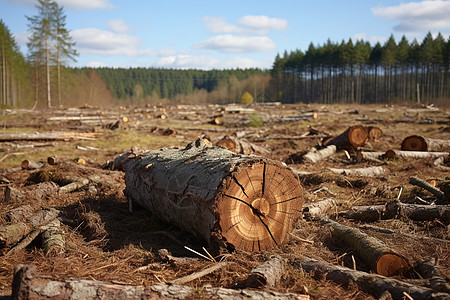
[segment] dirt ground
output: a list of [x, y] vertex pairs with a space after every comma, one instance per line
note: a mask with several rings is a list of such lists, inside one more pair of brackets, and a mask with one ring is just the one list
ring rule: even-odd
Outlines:
[[[322, 137], [339, 135], [352, 125], [376, 126], [384, 132], [379, 141], [366, 143], [363, 147], [365, 151], [385, 151], [399, 148], [403, 139], [411, 135], [420, 135], [428, 138], [450, 140], [450, 111], [446, 108], [418, 105], [413, 106], [349, 105], [274, 105], [239, 106], [201, 105], [121, 107], [114, 110], [88, 107], [65, 110], [52, 110], [35, 112], [4, 110], [0, 123], [2, 136], [17, 134], [18, 138], [0, 141], [0, 225], [9, 224], [5, 214], [14, 208], [28, 204], [35, 210], [52, 207], [59, 210], [65, 239], [65, 252], [57, 254], [43, 254], [40, 238], [36, 239], [25, 248], [6, 255], [9, 249], [0, 249], [0, 296], [10, 296], [14, 267], [19, 264], [34, 264], [40, 274], [49, 275], [56, 279], [79, 278], [148, 286], [161, 282], [168, 282], [207, 267], [212, 263], [186, 250], [184, 245], [201, 251], [203, 244], [193, 236], [142, 209], [129, 213], [127, 200], [123, 193], [125, 187], [124, 172], [108, 169], [108, 164], [116, 157], [134, 147], [151, 150], [166, 147], [182, 147], [199, 137], [207, 138], [214, 144], [224, 136], [237, 136], [270, 151], [257, 155], [284, 162], [301, 174], [305, 204], [332, 197], [336, 202], [338, 207], [327, 215], [343, 224], [358, 228], [365, 224], [390, 229], [395, 233], [381, 233], [364, 227], [363, 231], [379, 239], [396, 252], [407, 258], [412, 265], [420, 259], [431, 258], [436, 259], [443, 274], [450, 277], [450, 227], [439, 220], [420, 221], [398, 218], [367, 223], [337, 217], [336, 213], [349, 210], [352, 206], [384, 204], [397, 198], [404, 203], [413, 203], [417, 196], [432, 203], [434, 195], [408, 182], [411, 176], [426, 180], [450, 180], [450, 171], [434, 166], [434, 159], [403, 159], [355, 162], [354, 153], [341, 151], [334, 156], [313, 164], [299, 161], [300, 154], [321, 143]], [[230, 262], [227, 266], [213, 273], [188, 283], [190, 287], [199, 288], [205, 285], [233, 288], [249, 275], [251, 269], [275, 253], [287, 258], [298, 257], [309, 257], [368, 272], [373, 272], [342, 242], [334, 238], [329, 227], [313, 220], [299, 218], [295, 223], [294, 235], [314, 243], [306, 243], [293, 239], [274, 249], [257, 253], [238, 251], [231, 253], [223, 252], [218, 258]], [[271, 290], [310, 295], [312, 299], [375, 299], [355, 286], [344, 286], [312, 276], [293, 264], [289, 264], [280, 285]], [[40, 170], [21, 169], [20, 164], [25, 160], [45, 162], [41, 170], [69, 176], [98, 179], [86, 186], [66, 194], [55, 193], [41, 197], [28, 196], [8, 202], [4, 197], [7, 186], [19, 190], [37, 183], [32, 175]], [[332, 173], [328, 168], [362, 168], [381, 164], [389, 171], [385, 176], [359, 177]], [[28, 140], [21, 135], [35, 136], [40, 134], [61, 132], [72, 133], [64, 139], [48, 138]], [[161, 255], [161, 249], [167, 249], [173, 256], [198, 258], [187, 263], [176, 263]], [[317, 119], [289, 120], [289, 116], [307, 115], [317, 111]], [[413, 275], [396, 276], [406, 282], [416, 283], [418, 278]], [[53, 166], [46, 162], [49, 156], [56, 156], [59, 162]], [[444, 167], [450, 167], [448, 159]]]

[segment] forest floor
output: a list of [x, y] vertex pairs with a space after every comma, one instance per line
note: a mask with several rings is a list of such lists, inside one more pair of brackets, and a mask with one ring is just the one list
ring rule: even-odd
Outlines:
[[[335, 105], [288, 105], [274, 104], [245, 106], [195, 105], [122, 107], [115, 109], [88, 107], [64, 110], [29, 111], [21, 110], [3, 110], [0, 119], [0, 171], [0, 226], [8, 224], [7, 213], [18, 206], [29, 205], [35, 210], [52, 207], [59, 210], [65, 239], [64, 253], [45, 255], [38, 238], [23, 249], [7, 254], [9, 248], [0, 249], [0, 296], [11, 296], [14, 267], [19, 264], [34, 264], [39, 273], [59, 280], [78, 278], [147, 286], [170, 281], [205, 268], [212, 263], [186, 250], [185, 245], [202, 252], [203, 244], [194, 237], [144, 210], [129, 212], [127, 200], [123, 193], [125, 186], [123, 172], [109, 169], [110, 161], [133, 148], [152, 150], [164, 147], [182, 147], [199, 137], [207, 138], [214, 144], [226, 135], [239, 137], [270, 151], [256, 154], [285, 163], [301, 175], [305, 205], [328, 198], [334, 198], [337, 207], [327, 215], [345, 225], [357, 228], [383, 242], [391, 249], [407, 258], [411, 265], [422, 259], [436, 259], [444, 276], [450, 276], [450, 227], [440, 220], [416, 221], [401, 217], [368, 223], [338, 217], [336, 213], [349, 210], [354, 206], [386, 204], [396, 199], [410, 203], [419, 197], [425, 201], [433, 201], [433, 194], [409, 183], [411, 176], [426, 180], [449, 180], [450, 172], [434, 166], [434, 159], [399, 159], [377, 162], [364, 160], [356, 162], [352, 153], [339, 152], [334, 156], [315, 163], [302, 162], [297, 159], [300, 154], [321, 143], [322, 137], [339, 135], [352, 125], [377, 126], [384, 132], [378, 142], [367, 142], [363, 148], [367, 151], [385, 151], [399, 148], [403, 139], [411, 135], [420, 135], [428, 138], [450, 140], [450, 109], [429, 106]], [[186, 284], [197, 289], [207, 285], [232, 288], [248, 276], [252, 268], [276, 254], [286, 258], [308, 257], [367, 272], [372, 272], [347, 245], [333, 237], [330, 227], [313, 220], [299, 218], [295, 223], [294, 234], [312, 244], [292, 238], [286, 243], [269, 251], [250, 253], [239, 251], [221, 254], [229, 263], [223, 268]], [[355, 285], [345, 286], [314, 276], [289, 263], [280, 284], [270, 290], [286, 293], [308, 294], [313, 299], [375, 299], [372, 295], [360, 289]], [[7, 200], [4, 193], [7, 187], [20, 191], [31, 185], [32, 177], [37, 170], [21, 169], [21, 162], [25, 160], [44, 163], [42, 168], [66, 176], [89, 178], [100, 178], [86, 186], [65, 194], [53, 193], [40, 197], [25, 196]], [[381, 165], [388, 171], [384, 176], [359, 177], [332, 173], [329, 168], [361, 168]], [[160, 255], [162, 249], [167, 249], [174, 257], [194, 257], [199, 259], [184, 263], [169, 261]], [[305, 115], [317, 111], [317, 119], [293, 120], [295, 116]], [[417, 276], [400, 275], [394, 278], [417, 284]], [[393, 230], [388, 233], [377, 232], [364, 224]], [[58, 162], [54, 166], [47, 163], [47, 157], [56, 157]], [[110, 129], [117, 120], [116, 129]], [[61, 139], [62, 132], [67, 134]]]

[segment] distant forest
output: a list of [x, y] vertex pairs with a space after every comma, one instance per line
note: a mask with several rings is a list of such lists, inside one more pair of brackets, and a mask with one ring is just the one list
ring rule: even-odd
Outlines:
[[[359, 40], [354, 43], [351, 39], [337, 43], [329, 40], [322, 45], [311, 44], [305, 52], [298, 50], [283, 53], [275, 57], [272, 69], [189, 70], [154, 68], [72, 68], [50, 61], [49, 79], [55, 86], [58, 81], [58, 88], [51, 89], [52, 106], [79, 106], [87, 104], [96, 106], [156, 104], [165, 103], [236, 103], [241, 101], [243, 93], [250, 94], [255, 102], [280, 101], [286, 103], [401, 103], [417, 101], [450, 105], [450, 39], [445, 40], [440, 33], [435, 38], [429, 32], [420, 44], [414, 39], [411, 43], [404, 37], [397, 43], [392, 36], [383, 44], [378, 43], [372, 46], [369, 42]], [[48, 89], [44, 88], [47, 82], [46, 67], [37, 60], [31, 61], [20, 52], [16, 42], [6, 25], [0, 19], [0, 107], [45, 107]]]

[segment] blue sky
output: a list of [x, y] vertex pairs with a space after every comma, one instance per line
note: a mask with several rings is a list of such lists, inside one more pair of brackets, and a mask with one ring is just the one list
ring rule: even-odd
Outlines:
[[[362, 39], [374, 45], [377, 41], [384, 43], [392, 33], [398, 42], [403, 34], [411, 41], [415, 38], [420, 42], [429, 30], [435, 35], [440, 32], [448, 39], [450, 32], [450, 0], [419, 1], [367, 0], [231, 0], [224, 1], [204, 0], [122, 0], [56, 0], [64, 9], [67, 19], [67, 29], [71, 31], [72, 38], [80, 55], [77, 62], [67, 62], [72, 66], [150, 67], [212, 69], [247, 68], [251, 67], [270, 68], [277, 53], [299, 49], [305, 51], [311, 42], [319, 46], [329, 39], [334, 42]], [[0, 17], [14, 35], [24, 54], [27, 54], [27, 21], [25, 16], [37, 15], [36, 0], [0, 0]]]

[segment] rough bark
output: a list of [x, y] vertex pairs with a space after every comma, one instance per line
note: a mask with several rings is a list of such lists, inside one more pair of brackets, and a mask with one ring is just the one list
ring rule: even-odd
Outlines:
[[333, 155], [336, 153], [337, 149], [335, 145], [330, 145], [325, 148], [318, 150], [310, 151], [303, 156], [303, 160], [306, 162], [312, 163], [316, 163], [317, 162]]
[[29, 201], [39, 201], [44, 198], [50, 195], [55, 194], [59, 191], [59, 187], [56, 183], [49, 181], [27, 186], [20, 188], [21, 189], [8, 186], [5, 188], [4, 197], [4, 202], [20, 202], [26, 199]]
[[447, 199], [445, 195], [442, 191], [426, 182], [418, 178], [411, 176], [409, 182], [414, 185], [421, 187], [425, 189], [431, 193], [435, 196], [440, 200], [447, 202], [450, 200], [448, 199]]
[[56, 255], [63, 252], [65, 248], [65, 242], [64, 233], [61, 227], [60, 220], [56, 219], [51, 222], [42, 228], [42, 234], [41, 232], [42, 242], [42, 248], [45, 254], [49, 254]]
[[329, 168], [332, 172], [345, 175], [354, 176], [370, 177], [377, 176], [382, 176], [386, 174], [389, 171], [381, 166], [376, 166], [374, 167], [347, 169]]
[[18, 222], [13, 224], [0, 226], [0, 247], [9, 247], [17, 243], [24, 237], [36, 229], [47, 224], [56, 218], [59, 212], [55, 209], [52, 208], [40, 210], [29, 217], [24, 221]]
[[379, 274], [385, 276], [394, 276], [405, 272], [410, 268], [408, 261], [402, 256], [390, 249], [381, 241], [373, 237], [368, 235], [356, 228], [346, 226], [331, 220], [325, 217], [317, 217], [320, 221], [325, 223], [333, 229], [333, 235], [341, 240], [353, 249], [360, 259], [370, 268]]
[[260, 287], [275, 287], [280, 283], [282, 275], [283, 275], [286, 267], [286, 260], [279, 256], [273, 254], [270, 259], [252, 269], [250, 274], [248, 278], [239, 284], [239, 287], [262, 288]]
[[450, 293], [450, 281], [440, 270], [437, 264], [437, 260], [433, 263], [434, 259], [423, 259], [416, 262], [415, 268], [421, 276], [429, 280], [428, 286], [433, 289], [441, 292]]
[[326, 142], [325, 146], [331, 145], [335, 145], [337, 148], [339, 150], [347, 148], [354, 148], [363, 146], [366, 142], [368, 138], [368, 134], [367, 130], [364, 126], [360, 125], [356, 125], [350, 127], [345, 131], [341, 134]]
[[401, 150], [414, 151], [450, 151], [450, 140], [443, 140], [428, 138], [421, 136], [416, 135], [412, 135], [405, 138], [402, 142], [401, 146]]
[[305, 204], [304, 206], [303, 213], [306, 215], [326, 215], [328, 211], [329, 211], [334, 208], [336, 208], [336, 202], [334, 199], [328, 198], [316, 202], [310, 203]]
[[383, 213], [385, 209], [386, 205], [373, 205], [371, 206], [353, 206], [350, 211], [341, 212], [340, 211], [338, 215], [345, 218], [368, 222], [373, 222], [382, 219]]
[[13, 298], [18, 300], [25, 299], [31, 300], [38, 299], [123, 299], [131, 300], [136, 299], [225, 299], [271, 299], [280, 300], [309, 299], [309, 295], [304, 298], [299, 294], [273, 292], [253, 290], [238, 290], [206, 286], [199, 290], [187, 286], [160, 284], [144, 287], [98, 281], [78, 279], [69, 279], [62, 281], [53, 280], [49, 277], [37, 274], [34, 266], [18, 265], [15, 270], [13, 282]]
[[357, 151], [356, 154], [356, 160], [358, 163], [364, 160], [366, 160], [373, 161], [378, 163], [382, 163], [381, 159], [385, 153], [383, 152], [371, 152], [361, 151]]
[[398, 150], [390, 149], [392, 150], [388, 150], [384, 153], [384, 157], [388, 159], [393, 159], [401, 157], [402, 158], [422, 159], [431, 158], [447, 157], [449, 156], [449, 152], [441, 152], [419, 151], [414, 151]]
[[303, 201], [303, 191], [297, 176], [294, 172], [278, 162], [255, 156], [240, 155], [221, 147], [209, 147], [200, 140], [196, 140], [183, 149], [163, 149], [144, 153], [133, 158], [129, 158], [123, 164], [126, 174], [125, 178], [126, 188], [124, 192], [129, 199], [148, 209], [167, 221], [193, 233], [213, 246], [228, 246], [249, 251], [257, 251], [271, 248], [284, 242], [292, 228], [292, 221], [300, 214]]
[[296, 266], [301, 267], [304, 271], [309, 272], [316, 278], [330, 280], [346, 287], [352, 287], [355, 283], [359, 289], [372, 295], [375, 297], [379, 297], [387, 291], [391, 294], [393, 299], [398, 300], [406, 299], [404, 293], [406, 293], [416, 300], [422, 300], [437, 299], [441, 300], [448, 299], [448, 294], [438, 292], [428, 288], [422, 287], [391, 278], [355, 270], [331, 264], [327, 262], [317, 260], [310, 258], [304, 258], [302, 259], [297, 259], [292, 262]]

